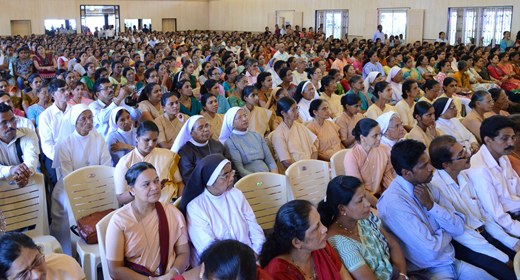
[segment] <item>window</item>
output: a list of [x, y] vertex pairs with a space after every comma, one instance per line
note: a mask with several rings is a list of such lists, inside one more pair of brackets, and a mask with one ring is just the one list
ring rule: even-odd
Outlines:
[[462, 44], [474, 44], [478, 46], [494, 46], [499, 43], [503, 36], [503, 31], [511, 31], [511, 25], [513, 9], [510, 5], [503, 7], [478, 7], [456, 8], [449, 8], [448, 13], [448, 39], [451, 45]]
[[76, 30], [76, 20], [74, 19], [64, 20], [66, 19], [45, 19], [44, 22], [45, 30], [49, 31], [53, 29], [56, 30], [62, 27], [62, 26], [68, 30], [70, 29], [72, 30]]
[[406, 39], [407, 12], [407, 8], [403, 8], [399, 9], [378, 9], [378, 25], [382, 25], [383, 31], [389, 37], [392, 35], [397, 36], [401, 34], [403, 35], [403, 39]]
[[82, 30], [87, 27], [93, 32], [96, 27], [100, 29], [104, 27], [113, 26], [117, 33], [119, 30], [119, 6], [100, 6], [80, 5], [80, 14]]
[[326, 34], [326, 37], [332, 36], [339, 39], [345, 37], [346, 34], [348, 34], [348, 10], [316, 10], [316, 17], [315, 30], [317, 31], [322, 24], [324, 28], [323, 32]]

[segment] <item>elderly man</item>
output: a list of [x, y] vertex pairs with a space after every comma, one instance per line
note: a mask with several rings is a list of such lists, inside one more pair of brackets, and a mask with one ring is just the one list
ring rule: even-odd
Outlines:
[[296, 86], [297, 85], [303, 81], [308, 81], [308, 77], [306, 71], [305, 73], [306, 66], [306, 62], [304, 58], [297, 58], [296, 61], [296, 67], [295, 71], [292, 72], [293, 78], [293, 82]]
[[[516, 251], [520, 250], [520, 241], [506, 233], [483, 209], [479, 201], [476, 197], [475, 190], [465, 171], [470, 167], [470, 155], [466, 150], [453, 136], [444, 135], [434, 139], [431, 143], [429, 149], [432, 165], [437, 169], [432, 180], [432, 188], [436, 188], [441, 193], [445, 200], [441, 200], [441, 206], [448, 208], [453, 206], [453, 210], [465, 215], [465, 229], [462, 235], [454, 237], [452, 243], [455, 249], [455, 257], [481, 268], [498, 279], [516, 279], [515, 272], [506, 264], [512, 264]], [[447, 200], [448, 204], [443, 204]]]
[[507, 156], [513, 151], [516, 135], [514, 130], [515, 122], [504, 116], [497, 115], [485, 119], [482, 123], [480, 129], [480, 134], [483, 144], [480, 149], [471, 159], [471, 167], [467, 172], [483, 208], [491, 217], [494, 221], [498, 224], [509, 234], [516, 237], [520, 237], [520, 221], [518, 221], [520, 214], [520, 178], [513, 169], [510, 161]]
[[450, 205], [449, 201], [444, 198], [438, 189], [432, 187], [430, 183], [432, 179], [434, 169], [429, 160], [425, 145], [415, 140], [404, 140], [395, 144], [391, 153], [391, 162], [398, 176], [382, 195], [377, 204], [378, 212], [385, 228], [397, 238], [407, 262], [407, 271], [419, 272], [431, 280], [450, 279], [495, 279], [485, 271], [466, 262], [455, 258], [455, 253], [451, 237], [463, 235], [465, 220], [464, 215], [453, 210], [453, 206], [447, 207], [441, 205]]
[[40, 151], [38, 142], [38, 138], [34, 130], [27, 128], [17, 128], [18, 120], [13, 112], [12, 107], [0, 103], [0, 179], [7, 180], [12, 180], [16, 183], [18, 187], [23, 187], [27, 185], [30, 176], [36, 172], [38, 164]]
[[278, 51], [274, 54], [273, 58], [277, 59], [278, 60], [286, 61], [289, 59], [289, 55], [285, 50], [285, 45], [284, 43], [280, 43], [279, 46]]

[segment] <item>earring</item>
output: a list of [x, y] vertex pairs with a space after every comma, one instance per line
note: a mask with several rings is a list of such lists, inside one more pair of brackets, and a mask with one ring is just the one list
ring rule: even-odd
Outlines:
[[346, 213], [343, 213], [343, 215], [346, 215]]

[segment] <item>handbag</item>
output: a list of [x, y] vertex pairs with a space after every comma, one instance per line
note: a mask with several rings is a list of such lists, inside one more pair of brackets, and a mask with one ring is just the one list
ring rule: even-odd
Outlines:
[[[168, 263], [169, 245], [169, 230], [168, 223], [164, 209], [160, 202], [155, 202], [158, 219], [159, 229], [159, 239], [160, 261], [159, 267], [160, 275], [164, 275], [166, 272], [166, 268]], [[142, 275], [155, 277], [156, 275], [147, 268], [139, 264], [133, 263], [128, 261], [125, 257], [124, 264], [125, 266]]]
[[96, 224], [108, 214], [116, 209], [107, 209], [107, 210], [95, 212], [87, 216], [82, 217], [78, 220], [76, 226], [71, 226], [71, 230], [88, 244], [97, 244], [98, 242]]

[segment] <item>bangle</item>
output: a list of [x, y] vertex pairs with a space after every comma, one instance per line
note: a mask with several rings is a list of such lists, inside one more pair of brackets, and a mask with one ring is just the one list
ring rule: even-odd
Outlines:
[[410, 280], [409, 279], [407, 275], [403, 273], [399, 273], [400, 276], [403, 276], [406, 280]]
[[172, 267], [171, 270], [175, 270], [177, 274], [177, 276], [181, 274], [180, 273], [179, 270], [174, 267]]

